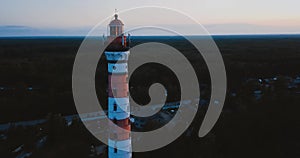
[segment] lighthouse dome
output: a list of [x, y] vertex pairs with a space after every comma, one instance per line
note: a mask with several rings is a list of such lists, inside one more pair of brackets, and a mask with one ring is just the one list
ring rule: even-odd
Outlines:
[[110, 22], [109, 25], [110, 26], [123, 26], [124, 25], [122, 21], [118, 19], [118, 15], [116, 14], [114, 15], [115, 19]]
[[114, 37], [119, 36], [123, 33], [124, 29], [124, 25], [122, 21], [118, 19], [118, 15], [116, 14], [113, 16], [116, 18], [109, 23], [110, 32], [110, 36]]

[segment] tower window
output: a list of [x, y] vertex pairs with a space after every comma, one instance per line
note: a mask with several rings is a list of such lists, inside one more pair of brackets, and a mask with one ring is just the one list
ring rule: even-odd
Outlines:
[[115, 102], [113, 106], [113, 111], [117, 111], [117, 104]]

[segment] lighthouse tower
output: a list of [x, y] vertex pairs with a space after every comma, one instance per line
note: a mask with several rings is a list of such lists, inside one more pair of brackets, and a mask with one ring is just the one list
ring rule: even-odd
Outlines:
[[110, 125], [110, 134], [108, 140], [109, 144], [108, 153], [109, 158], [132, 158], [131, 147], [131, 139], [130, 132], [131, 128], [130, 119], [130, 109], [128, 93], [128, 69], [127, 64], [129, 53], [129, 43], [127, 37], [123, 34], [124, 29], [124, 25], [122, 21], [118, 19], [118, 15], [115, 13], [114, 18], [109, 25], [109, 36], [107, 40], [109, 44], [105, 51], [105, 55], [108, 62], [108, 112], [108, 116], [112, 123], [122, 128], [127, 130], [126, 132], [118, 130], [115, 126]]

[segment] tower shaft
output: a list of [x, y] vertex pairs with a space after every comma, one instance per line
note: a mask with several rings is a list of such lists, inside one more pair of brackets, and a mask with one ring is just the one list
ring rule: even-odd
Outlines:
[[[130, 133], [131, 129], [130, 114], [129, 93], [128, 78], [128, 65], [127, 61], [130, 53], [126, 38], [123, 33], [123, 23], [119, 20], [117, 15], [115, 15], [115, 19], [109, 24], [110, 28], [110, 35], [108, 39], [109, 45], [105, 51], [105, 55], [108, 62], [108, 116], [111, 121], [109, 124], [110, 129], [110, 134], [108, 140], [109, 145], [108, 152], [108, 158], [132, 158], [131, 147], [131, 138]], [[126, 130], [120, 130], [113, 125], [116, 125]]]

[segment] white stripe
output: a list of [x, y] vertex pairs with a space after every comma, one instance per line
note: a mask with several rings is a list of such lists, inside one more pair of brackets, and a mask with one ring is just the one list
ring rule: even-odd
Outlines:
[[129, 55], [130, 53], [129, 51], [121, 52], [109, 52], [107, 51], [105, 52], [106, 58], [108, 61], [117, 61], [124, 60], [128, 60]]
[[[127, 112], [129, 113], [130, 111], [129, 99], [128, 97], [122, 98], [113, 98], [109, 97], [108, 102], [108, 111], [113, 112]], [[115, 110], [117, 111], [115, 111], [114, 106], [115, 108], [115, 104], [117, 109]]]
[[119, 64], [112, 63], [108, 63], [108, 72], [111, 73], [126, 73], [128, 72], [127, 63], [117, 63]]
[[115, 147], [120, 150], [129, 151], [130, 151], [131, 147], [131, 138], [129, 138], [129, 139], [117, 141], [115, 140], [108, 139], [108, 143], [109, 147], [115, 148], [113, 147]]

